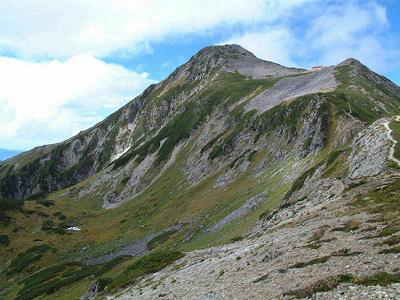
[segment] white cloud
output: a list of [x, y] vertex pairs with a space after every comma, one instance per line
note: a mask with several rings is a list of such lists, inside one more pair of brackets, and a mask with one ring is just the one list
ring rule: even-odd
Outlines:
[[23, 61], [14, 58], [0, 57], [0, 80], [2, 84], [0, 95], [0, 147], [20, 149], [42, 144], [61, 141], [101, 120], [111, 110], [117, 109], [152, 82], [146, 73], [135, 73], [117, 65], [109, 64], [88, 55], [78, 55], [64, 61], [55, 60], [39, 63]]
[[298, 13], [297, 10], [299, 8], [303, 8], [305, 5], [314, 3], [323, 2], [325, 1], [321, 0], [266, 0], [267, 10], [266, 21], [271, 22], [278, 20], [281, 21], [293, 16], [293, 14]]
[[261, 58], [274, 61], [286, 65], [310, 66], [320, 64], [328, 65], [337, 63], [349, 57], [356, 57], [375, 70], [384, 72], [394, 68], [398, 62], [394, 63], [400, 52], [395, 46], [396, 42], [390, 43], [385, 35], [386, 31], [390, 26], [385, 7], [374, 1], [360, 1], [356, 0], [346, 1], [339, 0], [326, 4], [322, 4], [317, 1], [308, 6], [303, 6], [296, 10], [296, 6], [292, 7], [291, 13], [293, 17], [290, 22], [286, 19], [278, 19], [255, 31], [249, 31], [239, 36], [235, 36], [225, 42], [235, 42], [250, 50]]
[[335, 5], [329, 8], [312, 22], [309, 30], [307, 34], [307, 44], [311, 50], [317, 51], [319, 56], [318, 62], [325, 64], [334, 64], [349, 57], [356, 57], [374, 69], [383, 72], [392, 64], [390, 62], [393, 55], [393, 51], [384, 45], [385, 41], [382, 37], [382, 34], [389, 25], [385, 7], [380, 5], [374, 1], [367, 1], [363, 3], [356, 1], [350, 1], [343, 5]]
[[[400, 54], [396, 47], [389, 47], [380, 35], [390, 26], [385, 7], [372, 0], [336, 0], [328, 2], [321, 0], [233, 0], [171, 0], [60, 0], [56, 1], [40, 0], [1, 0], [0, 5], [0, 81], [2, 85], [0, 92], [0, 148], [22, 148], [59, 141], [95, 123], [138, 93], [152, 81], [146, 73], [131, 72], [122, 66], [104, 63], [100, 58], [115, 55], [129, 57], [138, 52], [153, 53], [152, 43], [186, 35], [208, 33], [225, 26], [250, 30], [242, 35], [235, 34], [226, 43], [239, 43], [262, 58], [291, 66], [335, 63], [349, 56], [357, 57], [379, 71], [396, 64], [395, 59]], [[5, 57], [11, 55], [16, 58]], [[166, 67], [166, 63], [159, 68]]]
[[[105, 63], [99, 58], [116, 55], [125, 58], [139, 52], [152, 53], [151, 43], [189, 34], [208, 33], [221, 26], [242, 25], [250, 26], [266, 20], [274, 20], [282, 16], [288, 16], [293, 8], [305, 3], [320, 0], [230, 0], [229, 2], [221, 0], [146, 0], [60, 0], [56, 1], [40, 0], [1, 0], [0, 5], [1, 16], [0, 21], [0, 81], [2, 85], [0, 92], [0, 147], [21, 148], [59, 141], [98, 122], [112, 110], [117, 108], [151, 82], [146, 73], [141, 74], [130, 71], [120, 66]], [[268, 36], [273, 41], [284, 37], [285, 32], [276, 32]], [[10, 55], [17, 58], [6, 57]]]
[[219, 25], [250, 24], [262, 20], [265, 16], [267, 2], [263, 0], [230, 0], [228, 5], [226, 1], [218, 0], [173, 0], [169, 1], [161, 0], [61, 0], [56, 1], [40, 0], [1, 0], [0, 5], [0, 10], [2, 14], [0, 21], [0, 49], [7, 50], [26, 57], [38, 56], [43, 57], [64, 57], [84, 53], [99, 57], [108, 55], [116, 51], [129, 48], [133, 51], [142, 51], [149, 48], [148, 41], [161, 40], [173, 34], [195, 33], [200, 31], [207, 30]]
[[295, 66], [296, 64], [291, 57], [290, 49], [294, 49], [297, 42], [290, 29], [284, 26], [280, 27], [269, 26], [261, 31], [248, 33], [241, 36], [232, 37], [231, 39], [224, 42], [224, 44], [239, 44], [246, 49], [254, 53], [259, 57], [263, 59], [279, 63], [288, 66]]

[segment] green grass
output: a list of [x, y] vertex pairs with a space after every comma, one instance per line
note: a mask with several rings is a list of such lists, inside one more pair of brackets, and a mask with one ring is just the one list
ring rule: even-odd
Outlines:
[[392, 130], [392, 137], [397, 141], [398, 141], [395, 147], [394, 156], [395, 158], [400, 159], [400, 122], [394, 121], [389, 124], [389, 125]]
[[396, 254], [400, 253], [400, 247], [398, 246], [396, 247], [394, 247], [386, 249], [380, 251], [379, 254]]
[[391, 284], [400, 282], [400, 274], [393, 274], [385, 272], [380, 272], [369, 276], [359, 277], [355, 275], [351, 274], [345, 274], [334, 276], [319, 280], [304, 288], [290, 291], [284, 294], [298, 298], [307, 298], [312, 296], [317, 293], [330, 291], [336, 288], [343, 283], [349, 283], [357, 285], [372, 286], [378, 285], [381, 286], [386, 286]]
[[394, 223], [386, 225], [380, 232], [379, 231], [378, 237], [387, 237], [399, 232], [400, 232], [400, 224], [392, 224]]
[[367, 286], [373, 286], [377, 285], [382, 286], [386, 286], [390, 285], [394, 283], [399, 283], [400, 281], [400, 274], [393, 274], [385, 272], [381, 272], [368, 276], [354, 279], [353, 281], [355, 284]]
[[344, 283], [352, 282], [353, 276], [349, 274], [344, 274], [342, 275], [334, 276], [319, 280], [304, 288], [290, 291], [284, 295], [292, 296], [299, 299], [303, 298], [307, 298], [312, 296], [317, 293], [327, 292], [336, 288], [339, 284]]
[[197, 81], [192, 81], [190, 82], [177, 84], [177, 85], [171, 88], [164, 93], [155, 97], [154, 105], [159, 105], [163, 102], [172, 102], [172, 100], [189, 93], [193, 90], [193, 88], [197, 86], [199, 82]]
[[19, 291], [16, 300], [30, 300], [43, 295], [51, 295], [62, 289], [69, 287], [77, 282], [89, 277], [99, 277], [120, 264], [127, 260], [127, 257], [120, 257], [103, 264], [90, 266], [77, 262], [69, 262], [51, 266], [41, 270], [26, 278], [21, 282], [23, 286]]
[[4, 246], [6, 247], [10, 244], [10, 240], [8, 235], [2, 235], [4, 234], [0, 235], [0, 246]]
[[300, 262], [295, 264], [291, 266], [289, 266], [289, 269], [293, 269], [304, 268], [308, 266], [316, 265], [317, 264], [321, 264], [326, 262], [332, 257], [330, 256], [323, 256], [325, 257], [321, 257], [305, 262]]
[[360, 195], [355, 198], [352, 203], [353, 209], [357, 209], [361, 211], [366, 211], [373, 214], [379, 214], [377, 221], [386, 225], [377, 233], [376, 237], [389, 237], [400, 231], [400, 224], [399, 220], [400, 216], [399, 197], [400, 197], [400, 180], [397, 180], [382, 189], [374, 190], [364, 195]]
[[[272, 174], [278, 169], [283, 168], [290, 168], [291, 162], [292, 161], [288, 160], [272, 166], [263, 175], [259, 177], [259, 182], [253, 180], [251, 176], [251, 169], [246, 173], [236, 180], [235, 184], [230, 185], [226, 188], [213, 189], [210, 194], [217, 199], [219, 199], [218, 204], [214, 209], [203, 213], [212, 216], [204, 220], [204, 224], [209, 228], [223, 218], [243, 205], [248, 199], [265, 191], [265, 186], [275, 186], [274, 190], [267, 194], [268, 200], [260, 204], [257, 209], [248, 214], [225, 225], [220, 231], [212, 233], [201, 230], [197, 233], [191, 241], [182, 246], [185, 251], [231, 243], [233, 238], [246, 235], [249, 231], [257, 222], [261, 213], [267, 211], [271, 211], [279, 205], [288, 189], [289, 183], [281, 180], [281, 175]], [[263, 156], [260, 153], [259, 157], [255, 158], [254, 165], [260, 162]]]
[[231, 242], [237, 242], [242, 240], [245, 238], [242, 236], [236, 236], [232, 238], [231, 237]]
[[123, 272], [110, 283], [108, 287], [109, 291], [115, 291], [128, 285], [134, 283], [138, 279], [143, 276], [148, 274], [157, 272], [162, 269], [176, 261], [184, 256], [183, 253], [176, 251], [167, 251], [159, 251], [153, 252], [140, 258], [135, 262], [131, 265], [127, 267], [125, 271]]
[[21, 272], [30, 266], [35, 262], [41, 259], [43, 255], [44, 254], [49, 251], [53, 249], [53, 248], [48, 245], [41, 245], [39, 246], [35, 246], [30, 248], [25, 251], [20, 253], [12, 260], [7, 269], [6, 272], [8, 276]]
[[[284, 181], [281, 175], [272, 175], [279, 169], [283, 175], [290, 172], [293, 161], [280, 162], [268, 167], [268, 171], [255, 180], [251, 173], [256, 165], [267, 156], [266, 151], [248, 152], [229, 165], [234, 168], [241, 159], [251, 160], [251, 168], [232, 185], [222, 188], [214, 188], [215, 180], [222, 172], [205, 180], [196, 186], [190, 186], [186, 181], [183, 171], [192, 143], [182, 149], [175, 163], [142, 194], [118, 208], [106, 211], [101, 209], [101, 193], [107, 191], [106, 185], [96, 194], [91, 194], [77, 201], [79, 192], [96, 179], [90, 178], [69, 189], [38, 198], [45, 201], [54, 200], [54, 205], [47, 205], [42, 200], [37, 209], [35, 201], [29, 201], [24, 205], [36, 213], [24, 215], [17, 210], [10, 210], [11, 224], [4, 230], [15, 248], [24, 249], [33, 244], [31, 232], [37, 232], [36, 238], [57, 246], [59, 253], [46, 253], [46, 263], [40, 258], [31, 263], [36, 269], [60, 259], [65, 260], [105, 254], [153, 232], [158, 232], [174, 224], [193, 222], [193, 229], [186, 225], [182, 232], [162, 235], [150, 243], [152, 248], [173, 249], [177, 244], [179, 249], [190, 250], [228, 243], [240, 236], [244, 236], [257, 221], [262, 213], [266, 215], [280, 205], [292, 182]], [[170, 156], [176, 145], [199, 132], [195, 130], [200, 127], [216, 109], [230, 109], [228, 121], [232, 125], [230, 130], [216, 135], [201, 151], [210, 152], [210, 159], [215, 159], [230, 152], [235, 145], [237, 137], [244, 132], [253, 131], [259, 132], [257, 138], [266, 137], [279, 128], [285, 136], [294, 136], [300, 133], [303, 122], [318, 99], [323, 104], [318, 107], [323, 123], [325, 149], [315, 160], [316, 164], [322, 161], [328, 165], [324, 176], [340, 175], [344, 167], [342, 163], [349, 151], [329, 148], [338, 114], [347, 114], [350, 106], [353, 115], [369, 122], [380, 116], [381, 112], [368, 113], [369, 107], [361, 102], [361, 98], [348, 92], [311, 95], [283, 103], [260, 115], [244, 111], [243, 103], [230, 110], [239, 101], [251, 98], [274, 84], [272, 80], [250, 80], [233, 72], [222, 76], [183, 105], [184, 114], [178, 114], [155, 136], [148, 135], [149, 139], [140, 147], [134, 148], [116, 162], [114, 168], [122, 166], [137, 155], [138, 162], [150, 153], [158, 153], [159, 168], [152, 171], [156, 173]], [[274, 190], [268, 191], [268, 200], [247, 216], [228, 224], [218, 233], [208, 235], [203, 229], [208, 228], [239, 207], [250, 198], [273, 186]], [[393, 209], [395, 205], [395, 197], [387, 199], [386, 194], [377, 193], [373, 205], [382, 210], [392, 235], [396, 231], [393, 223], [397, 214]], [[54, 228], [72, 217], [81, 224], [82, 231], [77, 234], [57, 235], [52, 230], [42, 231], [39, 227], [46, 222], [48, 228]], [[190, 90], [182, 86], [178, 86], [161, 95], [152, 95], [155, 102], [169, 102]], [[312, 168], [292, 185], [294, 190], [301, 188], [305, 180], [316, 170]], [[84, 289], [80, 282], [86, 282], [88, 276], [63, 285], [73, 289]], [[182, 242], [189, 229], [193, 235], [192, 240], [187, 243]], [[15, 257], [14, 253], [2, 251], [8, 261]], [[1, 173], [15, 172], [8, 167], [2, 167]], [[311, 147], [311, 140], [305, 142], [304, 151]], [[104, 161], [112, 149], [106, 146]], [[62, 297], [63, 287], [54, 292]], [[50, 172], [54, 166], [49, 166], [43, 171]], [[118, 279], [123, 282], [128, 272]], [[82, 161], [83, 167], [91, 161]], [[120, 191], [126, 182], [121, 182]], [[26, 169], [27, 174], [34, 169]], [[132, 269], [133, 273], [143, 274]], [[80, 168], [69, 171], [78, 172]]]
[[360, 228], [361, 224], [361, 222], [357, 220], [350, 220], [343, 225], [344, 226], [337, 227], [331, 230], [334, 231], [349, 232], [358, 230]]
[[[378, 81], [371, 80], [367, 70], [363, 67], [358, 71], [354, 73], [354, 67], [348, 65], [336, 67], [336, 79], [341, 83], [336, 93], [339, 97], [335, 100], [339, 110], [339, 114], [349, 113], [362, 121], [370, 123], [381, 117], [391, 115], [398, 114], [400, 105], [400, 97], [390, 89], [386, 88], [385, 85]], [[375, 99], [385, 105], [385, 109], [384, 109], [376, 105], [373, 99]], [[382, 81], [386, 81], [382, 77], [378, 76]], [[355, 86], [359, 87], [356, 89], [352, 88]]]
[[343, 257], [356, 256], [362, 254], [362, 252], [358, 251], [353, 251], [352, 253], [351, 249], [347, 248], [342, 248], [344, 249], [341, 249], [332, 253], [331, 255], [337, 257]]
[[330, 177], [335, 174], [339, 174], [343, 172], [344, 168], [342, 157], [346, 157], [349, 153], [349, 148], [342, 149], [336, 150], [329, 152], [329, 148], [322, 152], [320, 156], [321, 157], [312, 167], [307, 170], [296, 179], [293, 183], [289, 192], [285, 195], [285, 199], [289, 199], [295, 192], [301, 190], [306, 180], [314, 175], [315, 172], [321, 167], [325, 165], [325, 168], [322, 175], [323, 178]]
[[[174, 148], [182, 141], [190, 137], [193, 131], [199, 127], [215, 109], [218, 106], [227, 106], [238, 101], [244, 97], [256, 92], [260, 92], [272, 86], [275, 82], [270, 80], [257, 80], [249, 79], [237, 73], [223, 73], [208, 87], [193, 99], [184, 105], [183, 112], [179, 114], [173, 119], [154, 137], [138, 148], [131, 150], [114, 162], [114, 169], [120, 168], [137, 155], [137, 161], [140, 162], [149, 154], [158, 151], [157, 163], [159, 164], [169, 158]], [[176, 96], [188, 89], [179, 86], [173, 88], [161, 97], [163, 99], [169, 99]], [[211, 147], [212, 143], [206, 147]], [[164, 143], [161, 146], [163, 139]]]
[[172, 235], [176, 233], [176, 231], [167, 231], [156, 237], [151, 240], [148, 244], [148, 248], [152, 250], [159, 246], [164, 244]]
[[384, 245], [393, 246], [399, 244], [400, 244], [400, 236], [398, 235], [394, 236], [392, 236], [380, 243], [377, 245]]

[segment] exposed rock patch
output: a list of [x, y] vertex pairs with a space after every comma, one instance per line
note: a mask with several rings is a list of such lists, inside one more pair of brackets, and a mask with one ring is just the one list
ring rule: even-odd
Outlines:
[[248, 214], [264, 201], [268, 200], [267, 199], [267, 196], [263, 194], [259, 194], [261, 195], [257, 195], [246, 201], [246, 203], [239, 208], [235, 210], [221, 220], [210, 228], [208, 231], [211, 232], [216, 232], [222, 229], [224, 225], [225, 225], [237, 219], [245, 216]]
[[255, 109], [260, 113], [264, 112], [281, 103], [288, 100], [308, 94], [332, 91], [338, 86], [335, 77], [335, 69], [331, 67], [318, 72], [309, 73], [285, 78], [280, 80], [270, 89], [253, 98], [245, 107], [248, 112]]
[[359, 133], [358, 137], [354, 140], [352, 148], [353, 150], [350, 157], [349, 176], [352, 179], [360, 177], [365, 177], [378, 175], [385, 170], [388, 157], [390, 153], [392, 145], [392, 141], [389, 137], [386, 125], [388, 121], [387, 119], [381, 119], [372, 124], [372, 125]]

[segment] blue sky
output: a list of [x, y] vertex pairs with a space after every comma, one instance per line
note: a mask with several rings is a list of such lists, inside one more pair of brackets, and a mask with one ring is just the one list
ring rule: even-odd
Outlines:
[[336, 64], [348, 57], [355, 57], [374, 70], [400, 84], [400, 3], [396, 0], [204, 0], [147, 0], [57, 0], [1, 0], [0, 5], [0, 79], [2, 83], [0, 91], [0, 148], [25, 150], [39, 145], [61, 141], [101, 120], [137, 95], [150, 84], [163, 79], [203, 47], [216, 44], [237, 43], [251, 51], [261, 58], [274, 61], [288, 66], [308, 67]]

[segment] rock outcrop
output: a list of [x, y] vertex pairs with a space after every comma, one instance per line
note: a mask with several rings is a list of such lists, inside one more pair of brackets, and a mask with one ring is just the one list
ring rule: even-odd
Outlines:
[[[86, 289], [86, 299], [109, 296], [113, 299], [284, 299], [312, 297], [336, 297], [340, 292], [352, 296], [351, 287], [371, 295], [378, 293], [380, 288], [363, 288], [372, 285], [390, 286], [385, 290], [394, 300], [398, 296], [396, 283], [400, 282], [398, 256], [399, 250], [400, 140], [400, 88], [389, 80], [373, 72], [356, 60], [349, 59], [335, 66], [317, 68], [311, 71], [285, 67], [275, 63], [261, 60], [238, 45], [206, 47], [160, 83], [150, 86], [140, 95], [98, 124], [61, 143], [37, 148], [0, 163], [0, 206], [9, 209], [20, 208], [0, 215], [0, 222], [6, 225], [0, 239], [0, 254], [6, 258], [1, 265], [0, 279], [7, 281], [0, 290], [0, 297], [28, 299], [38, 296], [68, 299], [70, 288], [74, 296]], [[67, 229], [76, 227], [81, 230], [74, 232]]]

